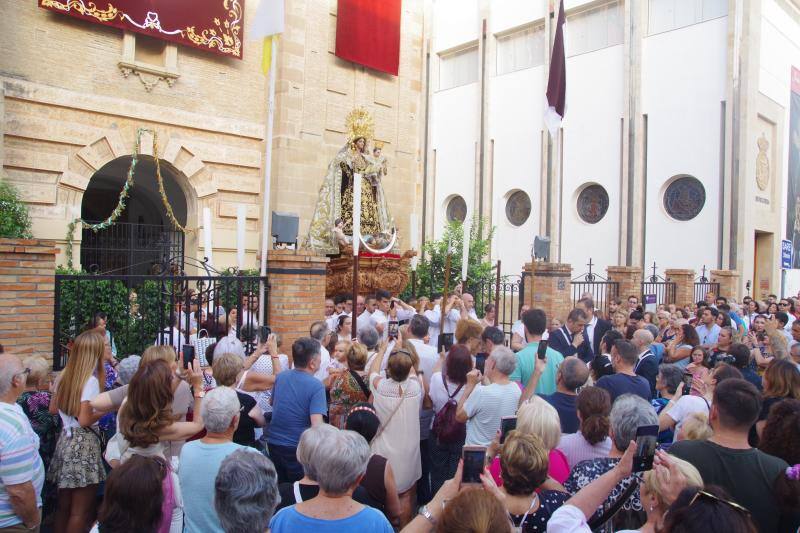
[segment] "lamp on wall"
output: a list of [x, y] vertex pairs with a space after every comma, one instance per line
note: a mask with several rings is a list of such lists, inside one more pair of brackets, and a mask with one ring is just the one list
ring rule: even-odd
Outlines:
[[550, 247], [550, 238], [543, 236], [536, 236], [534, 242], [532, 249], [532, 255], [534, 260], [541, 260], [545, 262], [549, 261]]

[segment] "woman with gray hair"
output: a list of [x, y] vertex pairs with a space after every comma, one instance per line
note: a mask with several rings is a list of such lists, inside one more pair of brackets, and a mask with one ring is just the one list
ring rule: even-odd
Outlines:
[[347, 531], [353, 533], [381, 532], [393, 533], [392, 526], [380, 511], [358, 503], [351, 497], [365, 471], [370, 452], [369, 446], [362, 436], [352, 431], [333, 429], [333, 432], [326, 438], [323, 446], [316, 447], [310, 459], [310, 466], [316, 476], [319, 487], [319, 494], [313, 498], [280, 510], [270, 521], [270, 532], [275, 533], [284, 533], [300, 531], [312, 531], [320, 533]]
[[[337, 432], [335, 427], [328, 424], [319, 424], [304, 431], [298, 444], [296, 453], [297, 459], [303, 468], [304, 476], [300, 481], [280, 483], [278, 487], [280, 498], [278, 510], [301, 502], [310, 500], [318, 495], [320, 490], [313, 459], [316, 455], [319, 448], [328, 445], [330, 439], [335, 438]], [[359, 486], [355, 490], [352, 497], [356, 501], [375, 508], [379, 507], [363, 487]]]
[[242, 449], [232, 453], [222, 461], [215, 480], [215, 489], [214, 506], [223, 529], [227, 533], [263, 533], [268, 530], [270, 520], [280, 499], [278, 491], [277, 473], [272, 462], [261, 454], [252, 454]]
[[[612, 407], [610, 415], [611, 426], [609, 432], [612, 443], [609, 457], [591, 459], [578, 463], [572, 470], [563, 486], [573, 495], [596, 479], [616, 466], [628, 446], [636, 437], [636, 431], [639, 426], [658, 425], [658, 417], [649, 402], [638, 396], [630, 394], [626, 394], [617, 398]], [[613, 529], [637, 529], [645, 523], [646, 517], [641, 504], [638, 486], [642, 479], [640, 473], [635, 473], [619, 481], [603, 504], [598, 509], [593, 518], [599, 518], [605, 509], [610, 509], [618, 500], [625, 499], [621, 509], [613, 518]], [[601, 531], [609, 531], [606, 525]], [[636, 487], [630, 490], [631, 484]]]

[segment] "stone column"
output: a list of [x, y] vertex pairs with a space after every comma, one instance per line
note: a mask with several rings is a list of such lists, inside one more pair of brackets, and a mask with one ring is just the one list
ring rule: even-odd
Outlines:
[[637, 266], [609, 266], [607, 269], [607, 278], [609, 282], [614, 282], [618, 283], [617, 297], [624, 301], [630, 296], [635, 296], [641, 300], [642, 268]]
[[[691, 305], [695, 300], [694, 289], [694, 283], [696, 272], [690, 269], [667, 269], [665, 273], [666, 280], [676, 283], [675, 297], [675, 301], [665, 303], [674, 303], [680, 307], [687, 305]], [[669, 299], [669, 294], [666, 298]]]
[[738, 302], [739, 296], [739, 274], [737, 271], [729, 270], [710, 270], [710, 281], [713, 283], [719, 283], [719, 294], [716, 296], [724, 296], [730, 300], [735, 298]]
[[283, 353], [290, 353], [292, 343], [299, 337], [308, 336], [311, 322], [324, 319], [324, 308], [327, 258], [292, 250], [270, 250], [268, 256], [268, 265], [267, 272], [270, 288], [268, 296], [268, 324], [274, 332], [281, 335]]
[[525, 264], [525, 272], [531, 274], [526, 278], [524, 302], [535, 308], [544, 309], [549, 321], [552, 317], [558, 318], [563, 322], [573, 306], [571, 296], [571, 281], [572, 269], [571, 264], [538, 262]]
[[56, 248], [54, 241], [11, 239], [0, 239], [0, 338], [6, 350], [11, 353], [30, 355], [42, 355], [52, 362], [53, 350], [54, 284]]

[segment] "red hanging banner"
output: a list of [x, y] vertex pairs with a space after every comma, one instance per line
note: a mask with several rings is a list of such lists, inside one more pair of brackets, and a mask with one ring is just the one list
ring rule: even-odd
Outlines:
[[100, 1], [78, 0], [38, 0], [39, 7], [88, 21], [148, 35], [156, 38], [189, 46], [221, 55], [242, 59], [244, 0], [114, 0]]
[[400, 41], [401, 0], [338, 0], [336, 39], [336, 56], [341, 58], [376, 70], [398, 76]]

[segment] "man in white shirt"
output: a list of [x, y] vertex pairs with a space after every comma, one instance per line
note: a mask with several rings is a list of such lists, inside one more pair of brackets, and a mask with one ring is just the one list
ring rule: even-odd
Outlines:
[[331, 317], [334, 313], [335, 309], [335, 304], [332, 298], [327, 298], [325, 301], [324, 316], [326, 320]]
[[316, 321], [311, 325], [310, 332], [310, 337], [316, 340], [320, 345], [320, 365], [318, 369], [314, 374], [314, 377], [321, 381], [328, 377], [328, 369], [331, 363], [331, 359], [330, 354], [326, 347], [329, 342], [332, 331], [328, 328], [325, 321]]
[[470, 318], [477, 321], [478, 319], [474, 307], [474, 299], [472, 295], [468, 293], [464, 293], [460, 296], [454, 294], [449, 296], [447, 305], [445, 305], [444, 316], [444, 322], [442, 330], [443, 333], [454, 333], [456, 328], [457, 322], [462, 319]]
[[530, 305], [523, 304], [520, 308], [518, 317], [520, 317], [512, 326], [511, 331], [512, 335], [511, 342], [511, 349], [516, 352], [524, 348], [527, 344], [524, 326], [521, 318], [524, 313], [530, 309]]
[[422, 376], [427, 387], [430, 383], [430, 379], [434, 368], [439, 359], [436, 349], [427, 344], [426, 341], [429, 331], [429, 321], [424, 315], [414, 315], [410, 320], [407, 330], [407, 337], [417, 352], [419, 359], [419, 372]]
[[388, 322], [392, 295], [387, 291], [379, 288], [376, 292], [376, 301], [377, 307], [371, 316], [371, 324], [378, 332], [382, 340], [387, 337], [388, 330], [386, 326]]
[[429, 320], [429, 328], [428, 333], [429, 337], [428, 341], [428, 345], [438, 349], [438, 340], [441, 329], [442, 316], [441, 309], [442, 300], [441, 296], [435, 296], [433, 303], [433, 310], [425, 310], [423, 314]]

